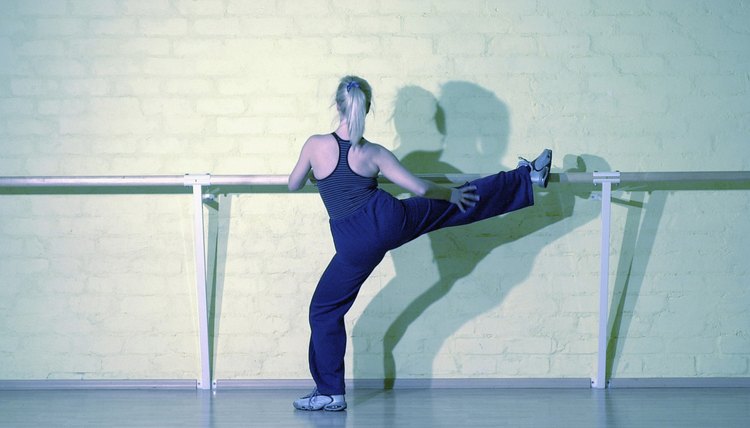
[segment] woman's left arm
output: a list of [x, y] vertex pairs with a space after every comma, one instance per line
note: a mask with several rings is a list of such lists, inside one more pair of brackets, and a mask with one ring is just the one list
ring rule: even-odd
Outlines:
[[310, 160], [310, 139], [308, 139], [301, 150], [299, 158], [288, 179], [288, 187], [290, 191], [294, 191], [299, 190], [304, 187], [311, 175], [312, 168]]
[[384, 176], [395, 184], [409, 191], [418, 196], [434, 199], [439, 199], [448, 201], [457, 205], [459, 209], [463, 212], [466, 208], [475, 206], [480, 198], [476, 193], [476, 186], [472, 185], [467, 185], [457, 188], [444, 186], [419, 178], [405, 168], [391, 152], [381, 146], [374, 145], [376, 150], [374, 155], [373, 160]]

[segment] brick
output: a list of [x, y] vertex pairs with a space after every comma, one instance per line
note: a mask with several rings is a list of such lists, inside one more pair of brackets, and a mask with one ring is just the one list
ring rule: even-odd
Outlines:
[[105, 76], [133, 76], [139, 79], [143, 77], [143, 68], [141, 64], [135, 63], [130, 59], [119, 57], [117, 58], [103, 58], [95, 62], [91, 65], [91, 69], [94, 74], [100, 77]]
[[16, 119], [9, 121], [6, 126], [6, 132], [10, 135], [14, 135], [18, 136], [25, 135], [48, 135], [53, 132], [56, 127], [53, 123], [46, 119], [16, 118]]
[[387, 0], [381, 2], [379, 12], [386, 15], [390, 14], [401, 15], [419, 15], [428, 13], [432, 11], [432, 5], [428, 2], [406, 2], [395, 0]]
[[217, 119], [217, 130], [219, 134], [227, 134], [231, 135], [238, 134], [259, 134], [263, 132], [266, 127], [263, 120], [256, 118], [246, 117], [248, 118], [230, 118], [222, 117]]
[[[110, 88], [110, 83], [104, 79], [71, 79], [62, 82], [61, 89], [65, 94], [73, 96], [104, 96], [109, 94]], [[70, 110], [66, 110], [63, 114], [70, 114]], [[73, 103], [70, 102], [66, 104], [70, 107]], [[79, 101], [79, 105], [83, 104]], [[77, 101], [79, 100], [69, 100], [72, 101]]]
[[603, 73], [611, 73], [614, 69], [612, 58], [609, 56], [602, 56], [599, 55], [595, 56], [590, 56], [574, 58], [571, 58], [566, 61], [566, 67], [572, 71], [592, 74]]
[[508, 353], [519, 354], [549, 354], [553, 348], [553, 343], [549, 338], [537, 337], [539, 338], [532, 337], [519, 339], [507, 341], [506, 344]]
[[667, 69], [667, 64], [663, 57], [653, 56], [637, 56], [635, 57], [620, 57], [615, 59], [615, 65], [622, 73], [644, 75], [644, 74], [657, 75], [663, 75]]
[[22, 43], [14, 49], [18, 55], [25, 56], [55, 56], [57, 57], [65, 55], [64, 44], [58, 40], [35, 40], [33, 41], [26, 41]]
[[513, 31], [522, 34], [539, 34], [543, 35], [563, 33], [560, 23], [552, 17], [541, 15], [529, 15], [527, 16], [522, 16], [516, 21], [512, 27]]
[[333, 38], [331, 41], [331, 50], [334, 55], [359, 55], [371, 52], [378, 52], [382, 51], [379, 38], [375, 37], [342, 37], [340, 38]]
[[171, 53], [171, 44], [168, 39], [149, 37], [151, 38], [132, 38], [119, 44], [119, 52], [124, 55], [129, 56], [137, 56], [141, 55], [156, 56], [165, 56]]
[[144, 114], [149, 115], [160, 114], [183, 115], [187, 115], [195, 112], [193, 101], [181, 97], [167, 98], [163, 98], [152, 98], [144, 99], [141, 103], [141, 107]]
[[68, 77], [68, 76], [77, 77], [84, 76], [87, 72], [85, 65], [81, 62], [77, 60], [65, 59], [45, 59], [36, 60], [35, 64], [36, 74], [39, 76], [50, 76], [55, 77], [59, 76]]
[[208, 119], [201, 115], [193, 114], [186, 115], [169, 115], [164, 117], [163, 121], [164, 131], [168, 134], [172, 135], [195, 134], [201, 134], [205, 132], [209, 125]]
[[486, 43], [485, 38], [481, 35], [474, 36], [464, 35], [459, 36], [443, 36], [437, 40], [437, 53], [442, 54], [448, 54], [465, 56], [478, 56], [484, 54], [486, 50]]
[[0, 16], [0, 35], [6, 36], [11, 35], [18, 34], [22, 34], [28, 27], [28, 23], [17, 19], [6, 19]]
[[667, 346], [667, 351], [672, 354], [698, 355], [705, 354], [713, 354], [717, 352], [717, 338], [712, 337], [689, 336], [691, 337], [676, 337], [666, 340]]
[[527, 36], [503, 35], [492, 37], [488, 44], [488, 54], [493, 55], [522, 54], [528, 54], [537, 53], [539, 50], [536, 38]]
[[748, 357], [745, 355], [733, 355], [729, 356], [699, 356], [696, 360], [697, 375], [702, 376], [727, 376], [731, 377], [736, 376], [747, 375], [748, 371]]
[[330, 6], [327, 1], [326, 3], [319, 2], [313, 5], [308, 1], [300, 0], [288, 0], [278, 4], [278, 13], [284, 16], [294, 16], [317, 17], [324, 17], [330, 15], [331, 11]]
[[234, 76], [239, 75], [245, 70], [243, 61], [233, 60], [213, 60], [205, 58], [195, 60], [194, 70], [202, 75], [214, 77], [217, 76]]
[[[690, 355], [678, 354], [674, 354], [666, 358], [651, 358], [643, 359], [642, 376], [647, 377], [686, 377], [701, 376], [696, 370], [696, 357]], [[626, 377], [634, 377], [632, 374]], [[634, 369], [633, 374], [637, 373]]]
[[650, 11], [650, 3], [646, 0], [638, 0], [625, 3], [619, 2], [594, 2], [592, 10], [595, 15], [611, 15], [619, 17], [629, 15], [647, 15]]
[[19, 97], [15, 98], [0, 98], [0, 114], [7, 115], [26, 115], [31, 114], [34, 110], [34, 104], [30, 98], [22, 98]]
[[676, 74], [691, 75], [714, 74], [718, 72], [719, 65], [717, 60], [713, 56], [697, 55], [687, 55], [685, 56], [671, 56], [667, 58], [668, 65], [671, 71]]
[[[490, 374], [497, 372], [498, 359], [494, 356], [481, 356], [469, 355], [460, 359], [460, 372], [469, 376], [486, 376]], [[422, 374], [429, 376], [429, 372]]]
[[116, 0], [71, 0], [70, 3], [71, 15], [91, 16], [111, 16], [117, 14], [118, 10]]
[[[225, 2], [221, 0], [202, 0], [198, 1], [192, 0], [178, 0], [175, 4], [175, 8], [183, 15], [205, 16], [214, 15], [223, 15], [226, 10]], [[242, 4], [247, 4], [247, 2], [243, 2]], [[253, 4], [258, 2], [250, 2]]]
[[142, 70], [148, 77], [159, 76], [181, 77], [185, 79], [190, 79], [194, 81], [202, 80], [189, 77], [194, 76], [195, 62], [196, 61], [184, 59], [164, 58], [152, 57], [144, 62]]
[[188, 20], [181, 18], [168, 18], [162, 19], [144, 18], [139, 20], [139, 31], [146, 36], [177, 36], [186, 35], [188, 31]]
[[168, 83], [165, 86], [165, 91], [168, 94], [183, 95], [202, 95], [211, 94], [214, 90], [214, 85], [212, 81], [208, 79], [170, 79]]
[[664, 15], [641, 15], [633, 16], [621, 15], [617, 17], [617, 27], [622, 34], [634, 34], [638, 35], [653, 34], [657, 35], [665, 33], [670, 34], [681, 31], [679, 25], [676, 25], [675, 21], [668, 16]]
[[[401, 32], [401, 17], [389, 17], [378, 14], [366, 14], [361, 16], [351, 16], [349, 25], [360, 34], [371, 35], [377, 36], [381, 38], [391, 35], [395, 36]], [[355, 8], [364, 3], [361, 2], [355, 5]], [[376, 4], [374, 3], [366, 3], [369, 4]]]
[[135, 114], [120, 115], [108, 114], [95, 114], [82, 117], [65, 117], [60, 120], [60, 134], [79, 134], [106, 135], [129, 134], [146, 134], [154, 132], [158, 127], [158, 121], [154, 119], [148, 119], [137, 113]]
[[550, 362], [548, 356], [519, 356], [515, 355], [511, 357], [502, 359], [497, 362], [498, 370], [498, 377], [517, 377], [522, 374], [531, 377], [545, 377], [549, 375]]
[[409, 36], [414, 35], [437, 34], [442, 34], [446, 27], [450, 27], [450, 20], [445, 17], [439, 17], [418, 15], [420, 16], [407, 16], [403, 18], [403, 23], [402, 25], [404, 34]]
[[179, 56], [194, 55], [210, 55], [215, 54], [224, 48], [225, 44], [222, 40], [196, 39], [187, 39], [185, 40], [177, 40], [172, 43], [175, 54]]
[[171, 6], [169, 0], [126, 0], [121, 3], [123, 13], [130, 15], [158, 16], [166, 14], [171, 11]]
[[680, 54], [685, 55], [698, 53], [698, 48], [694, 40], [690, 37], [678, 34], [670, 34], [665, 36], [664, 34], [660, 34], [656, 35], [648, 35], [644, 36], [644, 44], [647, 52], [658, 54], [664, 54], [672, 56]]
[[[282, 36], [297, 32], [298, 28], [293, 20], [287, 18], [274, 16], [260, 16], [254, 15], [249, 17], [240, 16], [240, 21], [239, 30], [241, 35], [248, 36]], [[263, 40], [255, 40], [253, 46], [255, 47], [258, 42], [263, 42]]]
[[250, 2], [239, 0], [229, 0], [227, 8], [227, 12], [232, 15], [275, 15], [280, 13], [278, 2], [271, 0], [262, 0]]
[[17, 12], [21, 15], [34, 15], [36, 16], [45, 15], [49, 16], [54, 15], [66, 15], [68, 12], [68, 6], [66, 2], [62, 2], [55, 0], [39, 0], [41, 1], [27, 2], [16, 2], [15, 5]]
[[600, 35], [602, 36], [593, 37], [591, 41], [591, 49], [598, 54], [636, 55], [642, 53], [644, 47], [642, 37], [637, 35]]
[[618, 33], [618, 24], [620, 17], [606, 16], [587, 16], [569, 16], [560, 19], [569, 34], [575, 34], [591, 36], [602, 35], [610, 35]]
[[96, 35], [108, 35], [112, 36], [117, 35], [133, 35], [138, 34], [138, 21], [134, 18], [130, 18], [112, 17], [114, 18], [96, 19], [92, 19], [87, 23], [92, 33]]
[[724, 354], [732, 354], [745, 355], [750, 354], [750, 339], [745, 335], [736, 335], [732, 336], [723, 336], [719, 338], [719, 349]]
[[240, 20], [236, 17], [227, 17], [218, 19], [217, 18], [209, 19], [199, 19], [193, 22], [193, 31], [199, 35], [206, 35], [210, 36], [215, 35], [225, 35], [223, 36], [238, 34], [240, 31]]
[[161, 94], [161, 80], [156, 78], [133, 78], [131, 79], [108, 79], [108, 81], [113, 82], [113, 95], [118, 96], [147, 96]]
[[37, 20], [36, 29], [37, 35], [48, 36], [70, 36], [83, 33], [85, 28], [85, 22], [83, 19], [67, 18], [43, 18]]
[[243, 100], [238, 98], [225, 98], [221, 99], [206, 99], [198, 100], [196, 106], [198, 113], [217, 115], [225, 115], [238, 114], [245, 111], [245, 106]]
[[468, 73], [472, 71], [478, 74], [487, 74], [496, 75], [500, 73], [512, 75], [519, 74], [556, 74], [560, 71], [561, 67], [560, 63], [551, 59], [537, 56], [501, 56], [491, 58], [481, 59], [474, 57], [468, 57], [460, 61], [457, 65], [457, 70]]

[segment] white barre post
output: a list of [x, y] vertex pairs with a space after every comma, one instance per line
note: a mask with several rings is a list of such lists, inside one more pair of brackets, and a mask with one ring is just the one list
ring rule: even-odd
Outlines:
[[199, 325], [200, 377], [197, 384], [198, 389], [211, 389], [211, 379], [209, 355], [208, 316], [207, 293], [207, 279], [206, 256], [204, 230], [203, 201], [203, 185], [210, 185], [210, 175], [206, 174], [195, 175], [187, 174], [185, 178], [185, 186], [192, 186], [193, 192], [195, 262], [197, 308]]
[[602, 184], [601, 211], [601, 231], [600, 264], [599, 307], [599, 327], [598, 336], [597, 369], [596, 376], [592, 381], [592, 387], [598, 389], [606, 388], [607, 384], [606, 372], [608, 329], [609, 285], [609, 261], [611, 218], [611, 195], [612, 183], [620, 183], [620, 172], [608, 172], [602, 173], [594, 172], [593, 177], [593, 184]]

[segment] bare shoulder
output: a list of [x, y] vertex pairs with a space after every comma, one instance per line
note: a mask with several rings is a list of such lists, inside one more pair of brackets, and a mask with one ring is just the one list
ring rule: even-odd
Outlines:
[[323, 144], [331, 141], [333, 137], [329, 134], [314, 134], [316, 135], [311, 135], [307, 140], [305, 144], [308, 145], [314, 146]]
[[362, 148], [365, 153], [370, 156], [380, 156], [392, 154], [389, 150], [383, 146], [379, 144], [368, 141], [366, 141]]
[[317, 157], [321, 153], [326, 153], [335, 149], [335, 141], [330, 134], [317, 134], [315, 135], [311, 135], [305, 142], [303, 146], [302, 151], [311, 157]]

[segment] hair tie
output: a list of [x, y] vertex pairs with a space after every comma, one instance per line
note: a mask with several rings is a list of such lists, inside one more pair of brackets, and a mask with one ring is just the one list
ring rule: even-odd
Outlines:
[[360, 88], [360, 87], [359, 83], [353, 80], [348, 83], [347, 82], [346, 88], [347, 92], [350, 92], [352, 88]]

